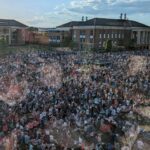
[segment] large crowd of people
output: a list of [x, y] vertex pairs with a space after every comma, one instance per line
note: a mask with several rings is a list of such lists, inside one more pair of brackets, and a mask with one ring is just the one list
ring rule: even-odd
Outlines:
[[2, 59], [0, 63], [0, 133], [0, 147], [6, 147], [7, 149], [30, 150], [36, 150], [87, 149], [94, 149], [99, 150], [104, 149], [108, 150], [121, 149], [120, 140], [130, 128], [136, 128], [137, 123], [132, 120], [130, 121], [125, 119], [126, 114], [133, 115], [133, 110], [137, 103], [141, 103], [146, 101], [150, 95], [150, 51], [140, 51], [108, 53], [102, 53], [70, 52], [47, 52], [39, 51], [37, 52], [31, 52], [14, 54]]

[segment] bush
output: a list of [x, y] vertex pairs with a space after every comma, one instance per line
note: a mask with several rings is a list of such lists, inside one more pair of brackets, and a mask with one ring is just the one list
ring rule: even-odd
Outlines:
[[6, 38], [1, 38], [0, 41], [0, 47], [5, 47], [7, 44], [6, 40], [4, 39]]
[[106, 40], [108, 41], [105, 41], [104, 47], [106, 51], [111, 51], [112, 49], [112, 41], [110, 40]]

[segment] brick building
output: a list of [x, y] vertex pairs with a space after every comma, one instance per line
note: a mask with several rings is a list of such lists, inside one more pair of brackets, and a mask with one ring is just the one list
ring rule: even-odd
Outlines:
[[[57, 27], [55, 30], [62, 31], [65, 33], [70, 33], [71, 37], [72, 40], [77, 43], [79, 49], [89, 49], [94, 48], [99, 49], [103, 49], [105, 45], [108, 40], [111, 40], [113, 46], [116, 47], [120, 46], [125, 47], [126, 47], [131, 44], [132, 41], [134, 45], [134, 47], [145, 48], [150, 48], [150, 27], [141, 23], [131, 20], [127, 20], [125, 14], [125, 18], [116, 19], [96, 18], [84, 21], [73, 21], [62, 25]], [[57, 35], [57, 39], [61, 40], [58, 42], [62, 42], [62, 32], [58, 32]], [[55, 31], [54, 31], [50, 33], [50, 39], [51, 41], [54, 37]]]
[[62, 46], [60, 45], [63, 44], [67, 39], [69, 39], [67, 40], [72, 39], [72, 30], [69, 29], [71, 28], [58, 28], [60, 27], [56, 28], [49, 29], [49, 43], [51, 44], [58, 45]]
[[24, 44], [25, 42], [25, 38], [23, 32], [24, 34], [23, 29], [24, 31], [27, 27], [27, 26], [15, 20], [0, 19], [0, 39], [6, 40], [4, 41], [9, 45], [17, 45]]

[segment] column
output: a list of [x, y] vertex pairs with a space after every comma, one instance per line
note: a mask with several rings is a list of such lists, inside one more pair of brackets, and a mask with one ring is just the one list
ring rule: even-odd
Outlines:
[[145, 31], [143, 31], [143, 43], [145, 46]]
[[11, 45], [11, 28], [9, 28], [9, 45]]
[[148, 32], [148, 44], [150, 44], [150, 32]]
[[150, 32], [148, 32], [148, 39], [149, 51], [150, 49]]
[[149, 41], [150, 43], [150, 32], [148, 30], [147, 33], [147, 44], [150, 44]]
[[145, 44], [147, 44], [147, 31], [145, 31]]
[[140, 31], [137, 31], [137, 43], [139, 46], [140, 42], [140, 35], [141, 37]]
[[137, 43], [138, 45], [141, 44], [141, 31], [137, 31]]
[[149, 32], [145, 31], [145, 43], [147, 46], [148, 43], [148, 39], [147, 41], [148, 37], [148, 33]]

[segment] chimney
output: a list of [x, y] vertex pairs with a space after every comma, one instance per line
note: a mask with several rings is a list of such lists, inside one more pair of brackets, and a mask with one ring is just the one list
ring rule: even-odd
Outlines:
[[84, 16], [82, 16], [82, 20], [84, 23]]
[[86, 15], [86, 20], [87, 22], [88, 18]]
[[124, 20], [127, 20], [127, 16], [125, 12], [124, 16]]
[[120, 17], [121, 21], [123, 18], [123, 14], [121, 12]]

